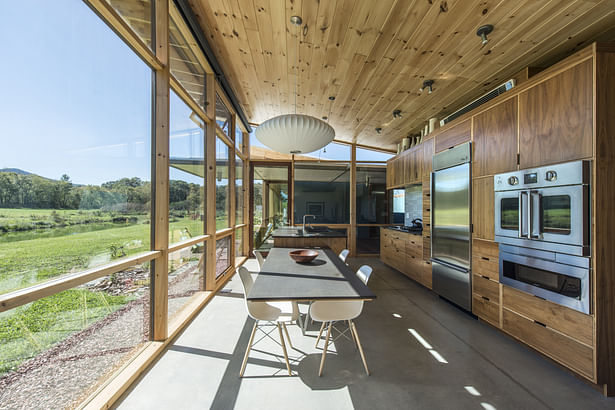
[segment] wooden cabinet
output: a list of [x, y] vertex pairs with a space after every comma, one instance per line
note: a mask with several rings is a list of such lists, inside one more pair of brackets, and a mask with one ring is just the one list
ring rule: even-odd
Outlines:
[[482, 319], [497, 327], [501, 327], [500, 313], [501, 309], [501, 286], [499, 283], [499, 255], [498, 244], [494, 242], [474, 239], [472, 243], [472, 285], [473, 301], [472, 312]]
[[434, 152], [434, 139], [430, 139], [423, 142], [422, 147], [423, 145], [423, 154], [422, 169], [423, 179], [430, 177], [432, 170], [432, 159]]
[[423, 225], [423, 260], [429, 263], [431, 256], [431, 198], [431, 194], [430, 177], [424, 175], [422, 182], [423, 210], [423, 219], [422, 217]]
[[420, 183], [423, 172], [423, 147], [422, 144], [403, 152], [387, 161], [387, 175], [386, 179], [387, 185], [387, 189], [413, 184]]
[[494, 240], [494, 184], [492, 175], [486, 177], [476, 178], [472, 180], [472, 213], [473, 237], [488, 240]]
[[427, 262], [423, 260], [423, 236], [390, 230], [391, 229], [381, 228], [381, 249], [380, 258], [386, 264], [396, 269], [417, 282], [431, 289], [432, 282], [431, 269], [431, 263]]
[[562, 364], [580, 373], [591, 380], [595, 380], [593, 361], [593, 318], [590, 316], [503, 285], [502, 294], [503, 316], [503, 330], [515, 337]]
[[499, 282], [499, 252], [498, 245], [496, 242], [474, 239], [472, 242], [472, 270], [474, 274]]
[[589, 59], [574, 66], [549, 79], [526, 90], [519, 95], [519, 137], [520, 169], [591, 157], [593, 146], [592, 140], [593, 112], [593, 60]]
[[470, 141], [471, 137], [471, 119], [468, 119], [458, 124], [449, 126], [448, 123], [445, 130], [439, 132], [435, 137], [435, 151], [436, 153], [450, 148], [465, 142]]
[[474, 177], [490, 175], [517, 170], [517, 152], [518, 148], [517, 129], [517, 96], [495, 106], [473, 117], [473, 153], [472, 166]]

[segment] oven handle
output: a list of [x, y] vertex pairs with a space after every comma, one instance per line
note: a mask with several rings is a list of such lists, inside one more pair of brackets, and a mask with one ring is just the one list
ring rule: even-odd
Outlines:
[[527, 234], [524, 234], [523, 227], [524, 213], [523, 200], [523, 196], [526, 195], [527, 199], [528, 206], [526, 208], [527, 212], [528, 210], [528, 215], [525, 220], [529, 220], [528, 218], [531, 213], [529, 191], [525, 190], [520, 190], [518, 196], [518, 237], [521, 238], [529, 237], [530, 231], [528, 228]]
[[528, 224], [527, 237], [528, 239], [532, 239], [533, 222], [533, 217], [532, 194], [530, 190], [526, 190], [527, 200], [527, 211], [528, 213], [527, 218]]
[[[529, 204], [528, 208], [532, 210], [532, 214], [530, 214], [528, 234], [528, 238], [540, 238], [542, 234], [543, 222], [544, 216], [542, 210], [542, 195], [538, 190], [529, 191], [528, 204]], [[538, 222], [537, 233], [538, 234], [534, 235], [533, 224], [533, 213], [537, 211], [538, 217]], [[538, 200], [537, 209], [534, 208], [533, 196], [537, 196]]]

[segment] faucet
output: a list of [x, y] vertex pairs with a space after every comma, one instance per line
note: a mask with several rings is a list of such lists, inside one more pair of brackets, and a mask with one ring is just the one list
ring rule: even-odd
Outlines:
[[[315, 219], [316, 217], [315, 215], [309, 214], [305, 214], [303, 217], [303, 226], [302, 231], [303, 235], [306, 235], [307, 233], [305, 229], [306, 217], [311, 217]], [[311, 224], [309, 224], [309, 228], [311, 228]]]

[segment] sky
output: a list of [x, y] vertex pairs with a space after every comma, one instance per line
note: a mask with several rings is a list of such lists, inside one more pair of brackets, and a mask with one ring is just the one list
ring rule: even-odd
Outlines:
[[0, 168], [18, 168], [50, 178], [58, 179], [67, 173], [75, 184], [96, 184], [125, 177], [137, 177], [150, 181], [151, 99], [151, 70], [83, 2], [72, 0], [39, 1], [35, 0], [23, 0], [2, 3], [3, 22], [0, 26], [0, 35], [3, 40], [3, 62], [0, 66], [0, 88], [3, 98], [0, 98]]

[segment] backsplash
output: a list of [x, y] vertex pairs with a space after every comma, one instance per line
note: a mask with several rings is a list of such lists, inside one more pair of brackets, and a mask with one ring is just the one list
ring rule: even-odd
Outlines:
[[422, 196], [422, 185], [419, 184], [405, 187], [405, 205], [404, 224], [407, 226], [412, 226], [412, 220], [417, 218], [422, 219], [422, 207], [423, 203]]

